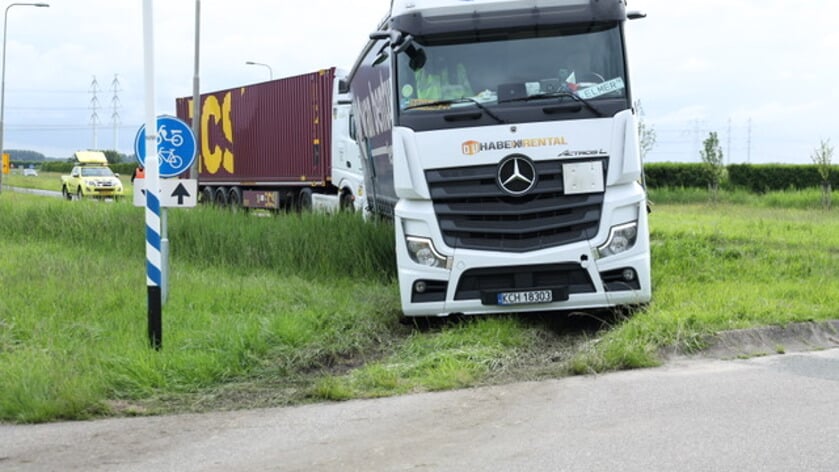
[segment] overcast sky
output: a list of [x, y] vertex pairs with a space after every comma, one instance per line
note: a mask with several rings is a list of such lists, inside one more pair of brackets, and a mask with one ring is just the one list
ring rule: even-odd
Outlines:
[[[839, 108], [839, 4], [831, 0], [629, 0], [629, 10], [644, 10], [649, 17], [628, 23], [631, 77], [636, 99], [641, 100], [645, 122], [656, 131], [657, 142], [647, 161], [698, 162], [701, 143], [712, 130], [718, 133], [726, 162], [755, 162], [811, 163], [811, 154], [823, 139], [839, 145], [839, 120], [834, 115]], [[5, 97], [5, 149], [35, 150], [49, 157], [69, 157], [75, 150], [91, 148], [112, 149], [131, 155], [135, 134], [144, 121], [143, 0], [48, 0], [50, 7], [15, 6], [7, 10]], [[292, 3], [287, 0], [201, 0], [200, 83], [201, 93], [267, 80], [335, 66], [348, 69], [389, 6], [389, 0], [310, 0]], [[192, 96], [195, 35], [195, 0], [154, 0], [155, 88], [157, 114], [174, 114], [175, 97]], [[249, 60], [271, 66], [248, 65]]]

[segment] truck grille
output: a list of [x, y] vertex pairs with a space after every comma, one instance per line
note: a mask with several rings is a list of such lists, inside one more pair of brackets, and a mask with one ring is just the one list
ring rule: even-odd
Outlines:
[[[459, 168], [426, 170], [426, 177], [438, 222], [444, 238], [449, 247], [516, 252], [530, 251], [582, 241], [594, 237], [598, 231], [604, 193], [565, 195], [563, 189], [562, 163], [572, 162], [567, 160], [535, 161], [538, 182], [535, 188], [523, 197], [513, 197], [502, 191], [496, 183], [497, 164]], [[602, 157], [605, 178], [609, 158]]]

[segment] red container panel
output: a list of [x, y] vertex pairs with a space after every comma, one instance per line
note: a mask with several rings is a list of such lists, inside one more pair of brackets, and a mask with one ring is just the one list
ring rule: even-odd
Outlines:
[[[201, 183], [247, 184], [251, 185], [287, 183], [300, 185], [317, 183], [326, 184], [331, 168], [331, 117], [335, 68], [241, 87], [201, 94], [201, 117], [198, 137], [199, 179]], [[177, 116], [191, 124], [192, 96], [176, 99]]]

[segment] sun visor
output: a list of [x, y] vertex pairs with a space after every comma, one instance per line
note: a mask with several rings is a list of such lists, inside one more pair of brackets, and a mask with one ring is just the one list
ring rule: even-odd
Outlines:
[[[394, 14], [391, 23], [391, 28], [418, 37], [457, 32], [499, 30], [521, 27], [532, 27], [599, 22], [624, 21], [626, 17], [625, 2], [620, 0], [547, 0], [533, 2], [459, 2], [445, 6], [437, 6], [438, 2], [432, 7], [425, 9], [420, 6], [414, 11], [406, 9]], [[524, 8], [521, 3], [528, 3]]]

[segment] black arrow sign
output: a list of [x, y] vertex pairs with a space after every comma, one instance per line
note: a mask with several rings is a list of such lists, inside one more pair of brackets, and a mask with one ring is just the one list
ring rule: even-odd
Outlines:
[[188, 191], [182, 183], [179, 183], [177, 187], [176, 187], [171, 195], [173, 197], [177, 197], [178, 205], [183, 205], [184, 197], [189, 197], [190, 195]]

